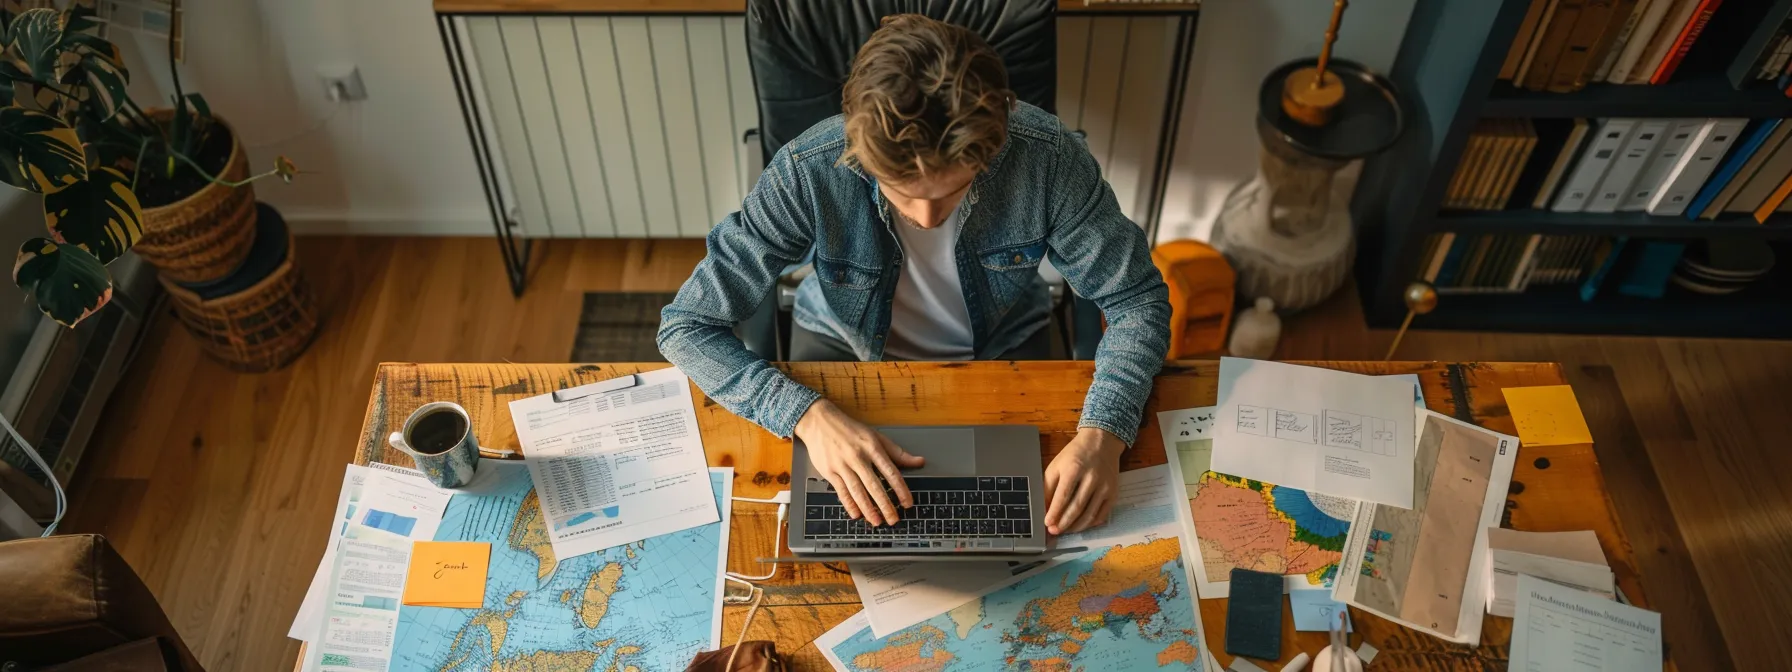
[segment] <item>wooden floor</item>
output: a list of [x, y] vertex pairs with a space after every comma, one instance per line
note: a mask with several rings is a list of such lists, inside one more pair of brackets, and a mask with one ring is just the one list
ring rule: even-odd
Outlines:
[[[297, 251], [326, 311], [325, 330], [306, 355], [282, 372], [260, 375], [235, 374], [200, 355], [194, 342], [165, 315], [155, 321], [141, 357], [112, 401], [74, 487], [69, 531], [106, 533], [146, 581], [196, 655], [213, 671], [288, 669], [299, 647], [284, 635], [324, 547], [326, 529], [345, 464], [352, 456], [375, 366], [380, 361], [567, 361], [583, 291], [664, 291], [676, 288], [702, 254], [701, 242], [556, 241], [543, 247], [525, 298], [511, 298], [491, 239], [349, 238], [301, 238]], [[1613, 498], [1640, 559], [1651, 599], [1663, 609], [1667, 641], [1681, 670], [1792, 670], [1792, 501], [1792, 453], [1784, 436], [1792, 405], [1792, 343], [1418, 332], [1409, 335], [1398, 359], [1562, 361], [1588, 416]], [[1382, 356], [1392, 333], [1365, 329], [1352, 292], [1345, 292], [1325, 306], [1289, 321], [1278, 357], [1288, 359], [1373, 359]]]

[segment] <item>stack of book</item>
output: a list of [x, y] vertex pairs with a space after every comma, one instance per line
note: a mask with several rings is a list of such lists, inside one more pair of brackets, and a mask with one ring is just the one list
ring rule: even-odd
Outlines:
[[1615, 248], [1612, 239], [1598, 236], [1564, 236], [1531, 234], [1459, 235], [1452, 232], [1430, 236], [1423, 252], [1419, 278], [1433, 284], [1440, 294], [1519, 293], [1534, 285], [1555, 285], [1581, 282], [1602, 267]]
[[1532, 0], [1498, 77], [1529, 90], [1564, 92], [1578, 91], [1593, 81], [1617, 84], [1660, 84], [1669, 80], [1708, 25], [1723, 0]]
[[1645, 211], [1656, 216], [1683, 216], [1691, 220], [1714, 220], [1727, 213], [1750, 216], [1763, 225], [1777, 212], [1792, 212], [1792, 124], [1780, 119], [1754, 120], [1726, 118], [1655, 119], [1610, 118], [1593, 120], [1484, 120], [1470, 137], [1445, 197], [1444, 207], [1466, 209], [1502, 209], [1517, 204], [1560, 212], [1612, 213]]
[[1730, 82], [1738, 90], [1764, 84], [1770, 84], [1787, 95], [1792, 97], [1792, 0], [1778, 0], [1763, 18], [1757, 23], [1753, 32], [1732, 61], [1727, 71]]
[[1530, 121], [1523, 119], [1481, 119], [1471, 134], [1446, 194], [1443, 207], [1484, 210], [1505, 209], [1539, 140], [1538, 134]]

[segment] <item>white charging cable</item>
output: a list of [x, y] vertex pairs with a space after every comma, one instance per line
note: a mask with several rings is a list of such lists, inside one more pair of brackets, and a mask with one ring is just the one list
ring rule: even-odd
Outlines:
[[[731, 497], [735, 501], [778, 505], [778, 520], [771, 552], [767, 556], [776, 556], [781, 545], [783, 532], [786, 524], [791, 495], [790, 491], [786, 490], [780, 492], [772, 498], [766, 499], [743, 497]], [[741, 573], [727, 572], [724, 577], [750, 587], [755, 587], [753, 582], [769, 580], [775, 577], [780, 565], [776, 563], [771, 563], [771, 570], [761, 576], [748, 576]]]
[[22, 450], [30, 461], [38, 467], [49, 481], [53, 489], [55, 501], [55, 511], [53, 519], [44, 529], [40, 536], [45, 537], [51, 536], [65, 514], [67, 506], [66, 494], [49, 466], [30, 444], [23, 439], [5, 416], [0, 413], [0, 424]]

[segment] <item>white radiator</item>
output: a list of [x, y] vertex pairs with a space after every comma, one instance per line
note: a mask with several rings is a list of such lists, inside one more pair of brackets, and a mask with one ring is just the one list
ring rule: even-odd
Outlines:
[[[743, 17], [468, 16], [454, 19], [471, 42], [473, 94], [493, 147], [503, 202], [515, 205], [509, 215], [529, 237], [701, 237], [725, 215], [737, 209], [758, 164], [757, 140], [744, 141], [747, 131], [757, 127], [757, 110], [746, 51]], [[1060, 17], [1058, 111], [1068, 127], [1082, 130], [1129, 218], [1144, 222], [1161, 127], [1176, 19], [1156, 17]]]

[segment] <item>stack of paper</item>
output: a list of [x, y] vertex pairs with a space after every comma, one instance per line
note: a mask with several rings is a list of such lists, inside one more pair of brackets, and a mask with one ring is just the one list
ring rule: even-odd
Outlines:
[[1660, 614], [1618, 603], [1594, 594], [1577, 590], [1521, 574], [1516, 581], [1516, 603], [1509, 669], [1515, 672], [1547, 672], [1551, 670], [1572, 670], [1590, 672], [1623, 672], [1663, 669], [1663, 651], [1660, 630]]
[[1615, 599], [1615, 578], [1606, 561], [1595, 533], [1590, 531], [1543, 533], [1525, 532], [1489, 527], [1487, 541], [1491, 561], [1487, 613], [1510, 618], [1515, 615], [1515, 599], [1520, 575], [1526, 575], [1602, 596], [1606, 600]]

